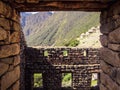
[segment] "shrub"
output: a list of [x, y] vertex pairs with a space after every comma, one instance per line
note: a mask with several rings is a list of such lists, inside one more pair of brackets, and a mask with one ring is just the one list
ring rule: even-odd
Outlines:
[[67, 43], [64, 45], [67, 46], [75, 47], [79, 45], [79, 40], [78, 40], [73, 39], [71, 40]]

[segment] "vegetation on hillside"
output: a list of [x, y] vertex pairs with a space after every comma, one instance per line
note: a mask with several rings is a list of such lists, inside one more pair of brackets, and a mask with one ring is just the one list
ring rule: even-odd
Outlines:
[[[34, 15], [29, 16], [29, 18], [27, 19], [25, 27], [24, 26], [23, 30], [26, 36], [27, 44], [30, 46], [65, 46], [76, 46], [78, 43], [75, 39], [80, 36], [80, 34], [85, 32], [90, 28], [93, 26], [97, 26], [99, 23], [99, 13], [93, 12], [77, 12], [73, 11], [71, 12], [65, 11], [67, 12], [59, 11], [61, 12], [56, 12], [53, 14], [49, 14], [44, 12], [38, 13]], [[75, 45], [73, 45], [73, 44], [75, 40]], [[44, 14], [44, 18], [43, 16]], [[33, 20], [30, 20], [31, 19]], [[71, 44], [72, 42], [72, 45]]]

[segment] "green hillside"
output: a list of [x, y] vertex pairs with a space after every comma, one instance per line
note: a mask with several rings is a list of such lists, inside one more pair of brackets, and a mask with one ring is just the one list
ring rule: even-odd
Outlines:
[[[32, 29], [32, 33], [27, 35], [26, 36], [27, 44], [30, 46], [63, 46], [70, 41], [74, 39], [75, 39], [80, 36], [80, 34], [85, 32], [93, 26], [98, 26], [99, 24], [99, 13], [91, 12], [74, 12], [76, 11], [67, 12], [59, 11], [61, 12], [56, 12], [53, 14], [49, 16], [47, 16], [47, 18], [43, 20], [37, 20], [40, 18], [34, 19], [36, 15], [32, 15], [28, 18], [32, 18], [33, 23], [34, 21], [34, 26], [32, 23], [25, 25], [24, 29], [24, 32], [28, 32], [28, 29], [29, 31], [31, 27]], [[41, 14], [38, 13], [37, 17], [41, 15]], [[29, 23], [29, 19], [27, 19], [28, 24]]]

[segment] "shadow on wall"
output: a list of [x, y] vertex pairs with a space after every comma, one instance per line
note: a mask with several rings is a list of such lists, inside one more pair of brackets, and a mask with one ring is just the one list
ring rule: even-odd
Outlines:
[[[46, 48], [48, 49], [42, 48], [26, 48], [26, 61], [25, 65], [26, 67], [25, 74], [26, 90], [32, 90], [30, 89], [37, 90], [43, 90], [42, 88], [38, 88], [34, 87], [34, 74], [37, 73], [41, 73], [43, 77], [43, 86], [44, 90], [61, 90], [62, 84], [62, 73], [72, 73], [72, 87], [70, 88], [62, 88], [62, 90], [90, 90], [91, 86], [91, 82], [92, 74], [95, 70], [96, 73], [96, 69], [98, 72], [100, 68], [99, 65], [99, 55], [95, 55], [100, 51], [97, 49], [87, 49], [87, 52], [84, 56], [84, 51], [86, 51], [86, 49], [72, 48], [74, 49], [68, 48]], [[67, 51], [67, 55], [65, 52], [62, 51]], [[93, 88], [92, 90], [94, 90]]]

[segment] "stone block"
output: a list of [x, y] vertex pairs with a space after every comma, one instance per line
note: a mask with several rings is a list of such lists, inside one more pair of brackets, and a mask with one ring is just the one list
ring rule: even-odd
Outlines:
[[108, 12], [104, 10], [104, 11], [101, 12], [100, 17], [100, 23], [104, 23], [103, 24], [107, 23], [106, 20], [108, 17]]
[[118, 14], [119, 15], [114, 15], [113, 18], [115, 23], [115, 27], [118, 28], [120, 25], [120, 15]]
[[115, 52], [107, 48], [101, 48], [100, 51], [100, 55], [102, 60], [103, 60], [109, 64], [111, 64], [111, 65], [116, 67], [120, 67], [120, 56], [118, 52]]
[[10, 44], [12, 45], [8, 45], [0, 46], [0, 58], [3, 58], [15, 55], [18, 55], [20, 51], [20, 45], [18, 44]]
[[112, 7], [113, 9], [113, 15], [119, 14], [120, 12], [120, 2], [115, 3]]
[[113, 50], [116, 51], [120, 51], [120, 44], [108, 44], [108, 48]]
[[4, 10], [4, 4], [1, 0], [0, 2], [0, 14], [3, 14]]
[[39, 3], [39, 0], [27, 0], [27, 3]]
[[8, 72], [13, 70], [14, 68], [13, 64], [11, 65], [9, 65], [9, 67]]
[[10, 38], [10, 42], [13, 43], [20, 42], [20, 32], [13, 32], [12, 34], [11, 32]]
[[10, 5], [7, 4], [1, 1], [0, 2], [0, 14], [7, 18], [11, 18], [12, 14], [12, 7], [11, 9]]
[[112, 31], [109, 35], [109, 40], [112, 44], [113, 43], [119, 44], [120, 42], [120, 34], [119, 36], [120, 32], [120, 28], [115, 29], [117, 30]]
[[1, 90], [7, 90], [7, 88], [8, 88], [12, 85], [18, 80], [19, 80], [20, 76], [20, 67], [19, 66], [14, 69], [14, 70], [7, 73], [1, 78]]
[[116, 68], [111, 66], [105, 62], [103, 61], [101, 61], [101, 68], [103, 71], [104, 72], [107, 74], [114, 80], [116, 79], [116, 72], [117, 72]]
[[100, 41], [102, 45], [103, 46], [107, 47], [108, 45], [108, 41], [109, 43], [108, 38], [106, 35], [100, 35]]
[[11, 19], [16, 22], [19, 23], [20, 23], [20, 12], [19, 12], [14, 9], [12, 9], [12, 15]]
[[119, 86], [116, 84], [117, 83], [113, 81], [107, 74], [101, 73], [101, 83], [107, 87], [108, 89], [109, 90], [119, 90]]
[[11, 90], [19, 90], [20, 82], [18, 81], [13, 85], [13, 89]]
[[24, 0], [15, 0], [15, 2], [20, 3], [24, 3], [26, 1]]
[[11, 18], [12, 14], [12, 9], [9, 5], [5, 3], [4, 6], [3, 10], [5, 11], [3, 13], [6, 18]]
[[105, 86], [105, 85], [100, 84], [99, 87], [100, 85], [100, 90], [108, 90]]
[[14, 56], [14, 66], [15, 66], [19, 64], [20, 64], [20, 56], [18, 54], [15, 58]]
[[120, 68], [117, 69], [117, 73], [116, 80], [117, 82], [120, 86]]
[[1, 62], [8, 64], [13, 64], [14, 58], [15, 57], [8, 57], [10, 58], [5, 58], [1, 59], [0, 58]]
[[13, 22], [12, 21], [13, 25], [13, 30], [18, 31], [22, 30], [21, 29], [21, 27], [19, 23]]
[[10, 30], [10, 25], [9, 20], [8, 20], [4, 18], [0, 18], [0, 27], [2, 27], [6, 30]]
[[6, 71], [7, 73], [8, 67], [9, 69], [9, 64], [7, 64], [0, 62], [0, 78]]
[[102, 24], [100, 27], [100, 32], [104, 34], [107, 34], [114, 30], [115, 26], [115, 22], [112, 21], [105, 24]]
[[7, 37], [7, 33], [4, 29], [0, 27], [0, 40], [5, 40]]

